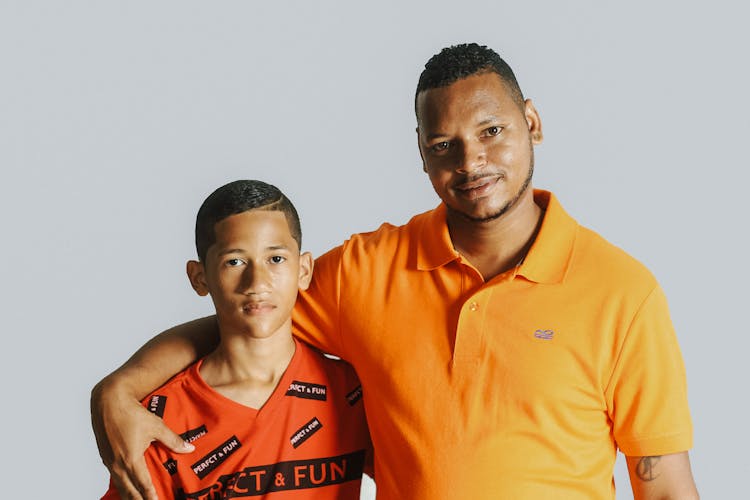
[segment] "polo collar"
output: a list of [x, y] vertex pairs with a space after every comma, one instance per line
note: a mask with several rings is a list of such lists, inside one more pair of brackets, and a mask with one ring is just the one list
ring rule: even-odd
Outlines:
[[[559, 283], [564, 280], [571, 260], [578, 226], [577, 222], [567, 214], [554, 195], [550, 191], [534, 190], [534, 200], [545, 212], [539, 232], [517, 273], [529, 280], [540, 283]], [[427, 271], [436, 269], [459, 258], [459, 254], [454, 249], [447, 226], [447, 208], [442, 202], [437, 208], [426, 213], [418, 232], [417, 269]]]
[[573, 253], [576, 236], [578, 229], [578, 224], [563, 208], [552, 192], [540, 190], [534, 190], [534, 201], [546, 211], [536, 238], [519, 269], [517, 274], [522, 276], [531, 281], [550, 284], [563, 282], [567, 273]]
[[459, 258], [459, 254], [454, 248], [450, 236], [447, 224], [447, 208], [443, 202], [438, 207], [433, 210], [426, 213], [417, 232], [418, 238], [417, 269], [426, 271], [433, 270], [443, 266], [450, 262]]

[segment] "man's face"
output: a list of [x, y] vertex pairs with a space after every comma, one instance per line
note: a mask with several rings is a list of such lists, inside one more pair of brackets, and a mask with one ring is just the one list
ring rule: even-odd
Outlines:
[[233, 332], [246, 334], [254, 338], [267, 338], [282, 330], [291, 331], [291, 313], [294, 306], [298, 290], [307, 288], [312, 274], [312, 260], [309, 253], [300, 255], [298, 244], [291, 235], [284, 213], [277, 211], [251, 210], [225, 218], [214, 226], [216, 241], [208, 250], [204, 264], [192, 261], [188, 265], [188, 272], [193, 286], [200, 295], [210, 293], [216, 309], [217, 316], [222, 332]]
[[417, 96], [418, 136], [419, 146], [425, 172], [429, 175], [433, 188], [451, 212], [458, 213], [471, 220], [484, 221], [496, 219], [511, 209], [528, 189], [533, 171], [533, 145], [541, 142], [541, 121], [530, 100], [526, 101], [521, 109], [496, 73], [480, 73], [457, 81], [449, 86], [425, 91]]

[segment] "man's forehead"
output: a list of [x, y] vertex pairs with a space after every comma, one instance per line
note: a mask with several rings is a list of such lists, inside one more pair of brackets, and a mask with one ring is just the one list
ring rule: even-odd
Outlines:
[[517, 107], [507, 87], [498, 74], [486, 74], [474, 75], [457, 81], [448, 86], [425, 90], [417, 96], [416, 110], [419, 123], [438, 121], [455, 113], [467, 114], [477, 112], [483, 114], [502, 114], [511, 111]]

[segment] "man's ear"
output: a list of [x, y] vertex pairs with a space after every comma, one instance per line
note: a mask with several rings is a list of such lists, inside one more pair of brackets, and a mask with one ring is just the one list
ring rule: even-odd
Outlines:
[[186, 263], [186, 271], [191, 285], [199, 296], [206, 296], [209, 292], [205, 277], [205, 271], [203, 263], [191, 260]]
[[308, 288], [312, 278], [313, 273], [314, 261], [310, 252], [305, 252], [300, 255], [299, 264], [299, 269], [298, 286], [300, 290], [305, 290]]
[[532, 102], [531, 99], [526, 99], [524, 103], [524, 113], [532, 143], [535, 145], [541, 144], [543, 140], [542, 124], [540, 116]]

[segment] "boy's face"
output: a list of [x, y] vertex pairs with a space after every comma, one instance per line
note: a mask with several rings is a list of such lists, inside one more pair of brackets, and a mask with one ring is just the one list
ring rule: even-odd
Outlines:
[[208, 249], [205, 262], [190, 261], [187, 266], [191, 284], [199, 295], [210, 294], [214, 303], [222, 334], [239, 333], [256, 338], [267, 338], [279, 332], [291, 332], [291, 313], [295, 303], [298, 289], [307, 289], [312, 275], [312, 259], [309, 253], [300, 255], [298, 244], [291, 235], [284, 213], [277, 211], [251, 210], [225, 218], [214, 226], [216, 242]]

